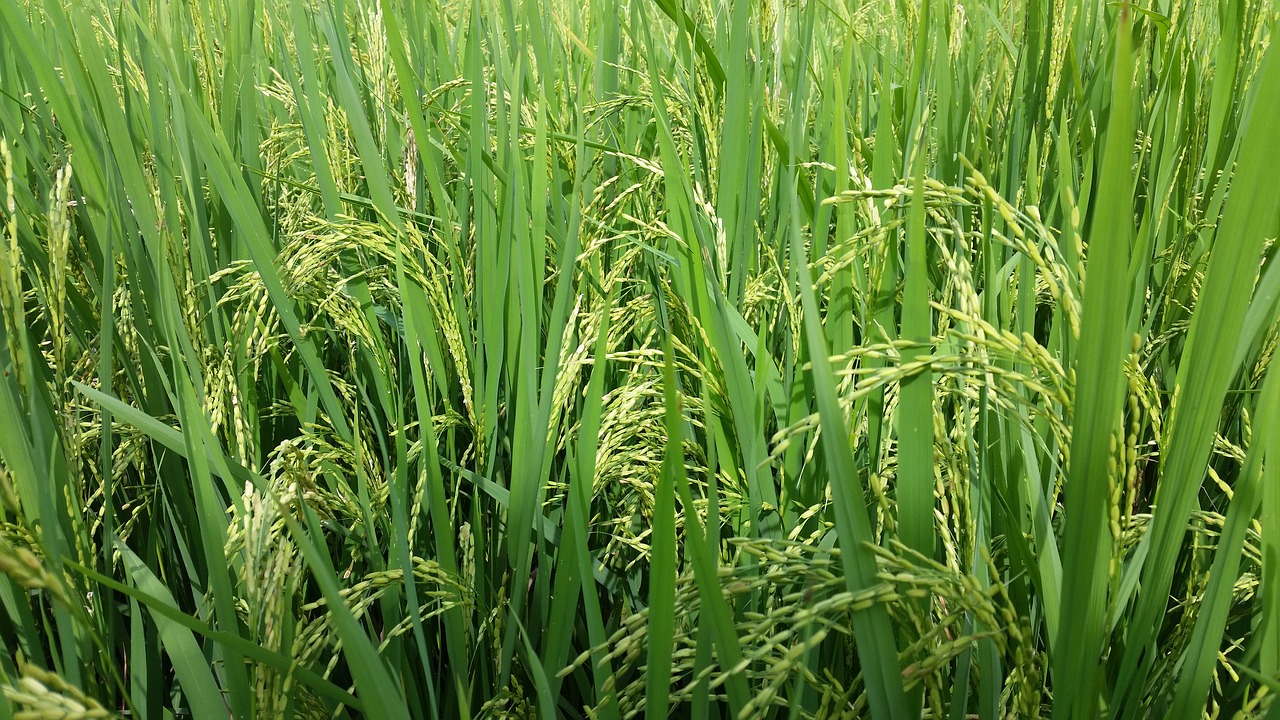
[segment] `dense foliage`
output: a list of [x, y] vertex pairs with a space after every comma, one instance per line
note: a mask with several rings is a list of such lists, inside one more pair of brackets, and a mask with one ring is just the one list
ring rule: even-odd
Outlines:
[[1280, 680], [1280, 374], [1269, 373], [1280, 336], [1280, 268], [1272, 259], [1280, 209], [1280, 57], [1268, 47], [1280, 10], [1267, 0], [760, 0], [0, 0], [0, 719], [68, 717], [656, 718], [1278, 717]]

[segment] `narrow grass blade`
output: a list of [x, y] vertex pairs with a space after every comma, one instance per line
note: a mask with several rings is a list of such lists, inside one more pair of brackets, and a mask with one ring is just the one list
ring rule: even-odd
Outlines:
[[1127, 13], [1121, 12], [1111, 90], [1111, 109], [1101, 172], [1100, 200], [1090, 236], [1079, 348], [1076, 358], [1076, 391], [1070, 460], [1064, 494], [1066, 516], [1062, 542], [1063, 610], [1053, 661], [1055, 699], [1054, 716], [1072, 720], [1096, 717], [1099, 711], [1101, 675], [1098, 660], [1105, 644], [1106, 593], [1111, 553], [1107, 521], [1115, 433], [1119, 432], [1127, 313], [1118, 310], [1128, 306], [1128, 265], [1133, 227], [1131, 166], [1133, 134], [1133, 69]]

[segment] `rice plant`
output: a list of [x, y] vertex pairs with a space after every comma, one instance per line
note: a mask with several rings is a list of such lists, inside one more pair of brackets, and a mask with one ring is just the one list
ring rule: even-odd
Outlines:
[[1269, 48], [1280, 6], [1265, 0], [225, 0], [0, 0], [0, 718], [739, 718], [1277, 718], [1280, 680], [1280, 376], [1269, 372], [1279, 346], [1280, 56]]

